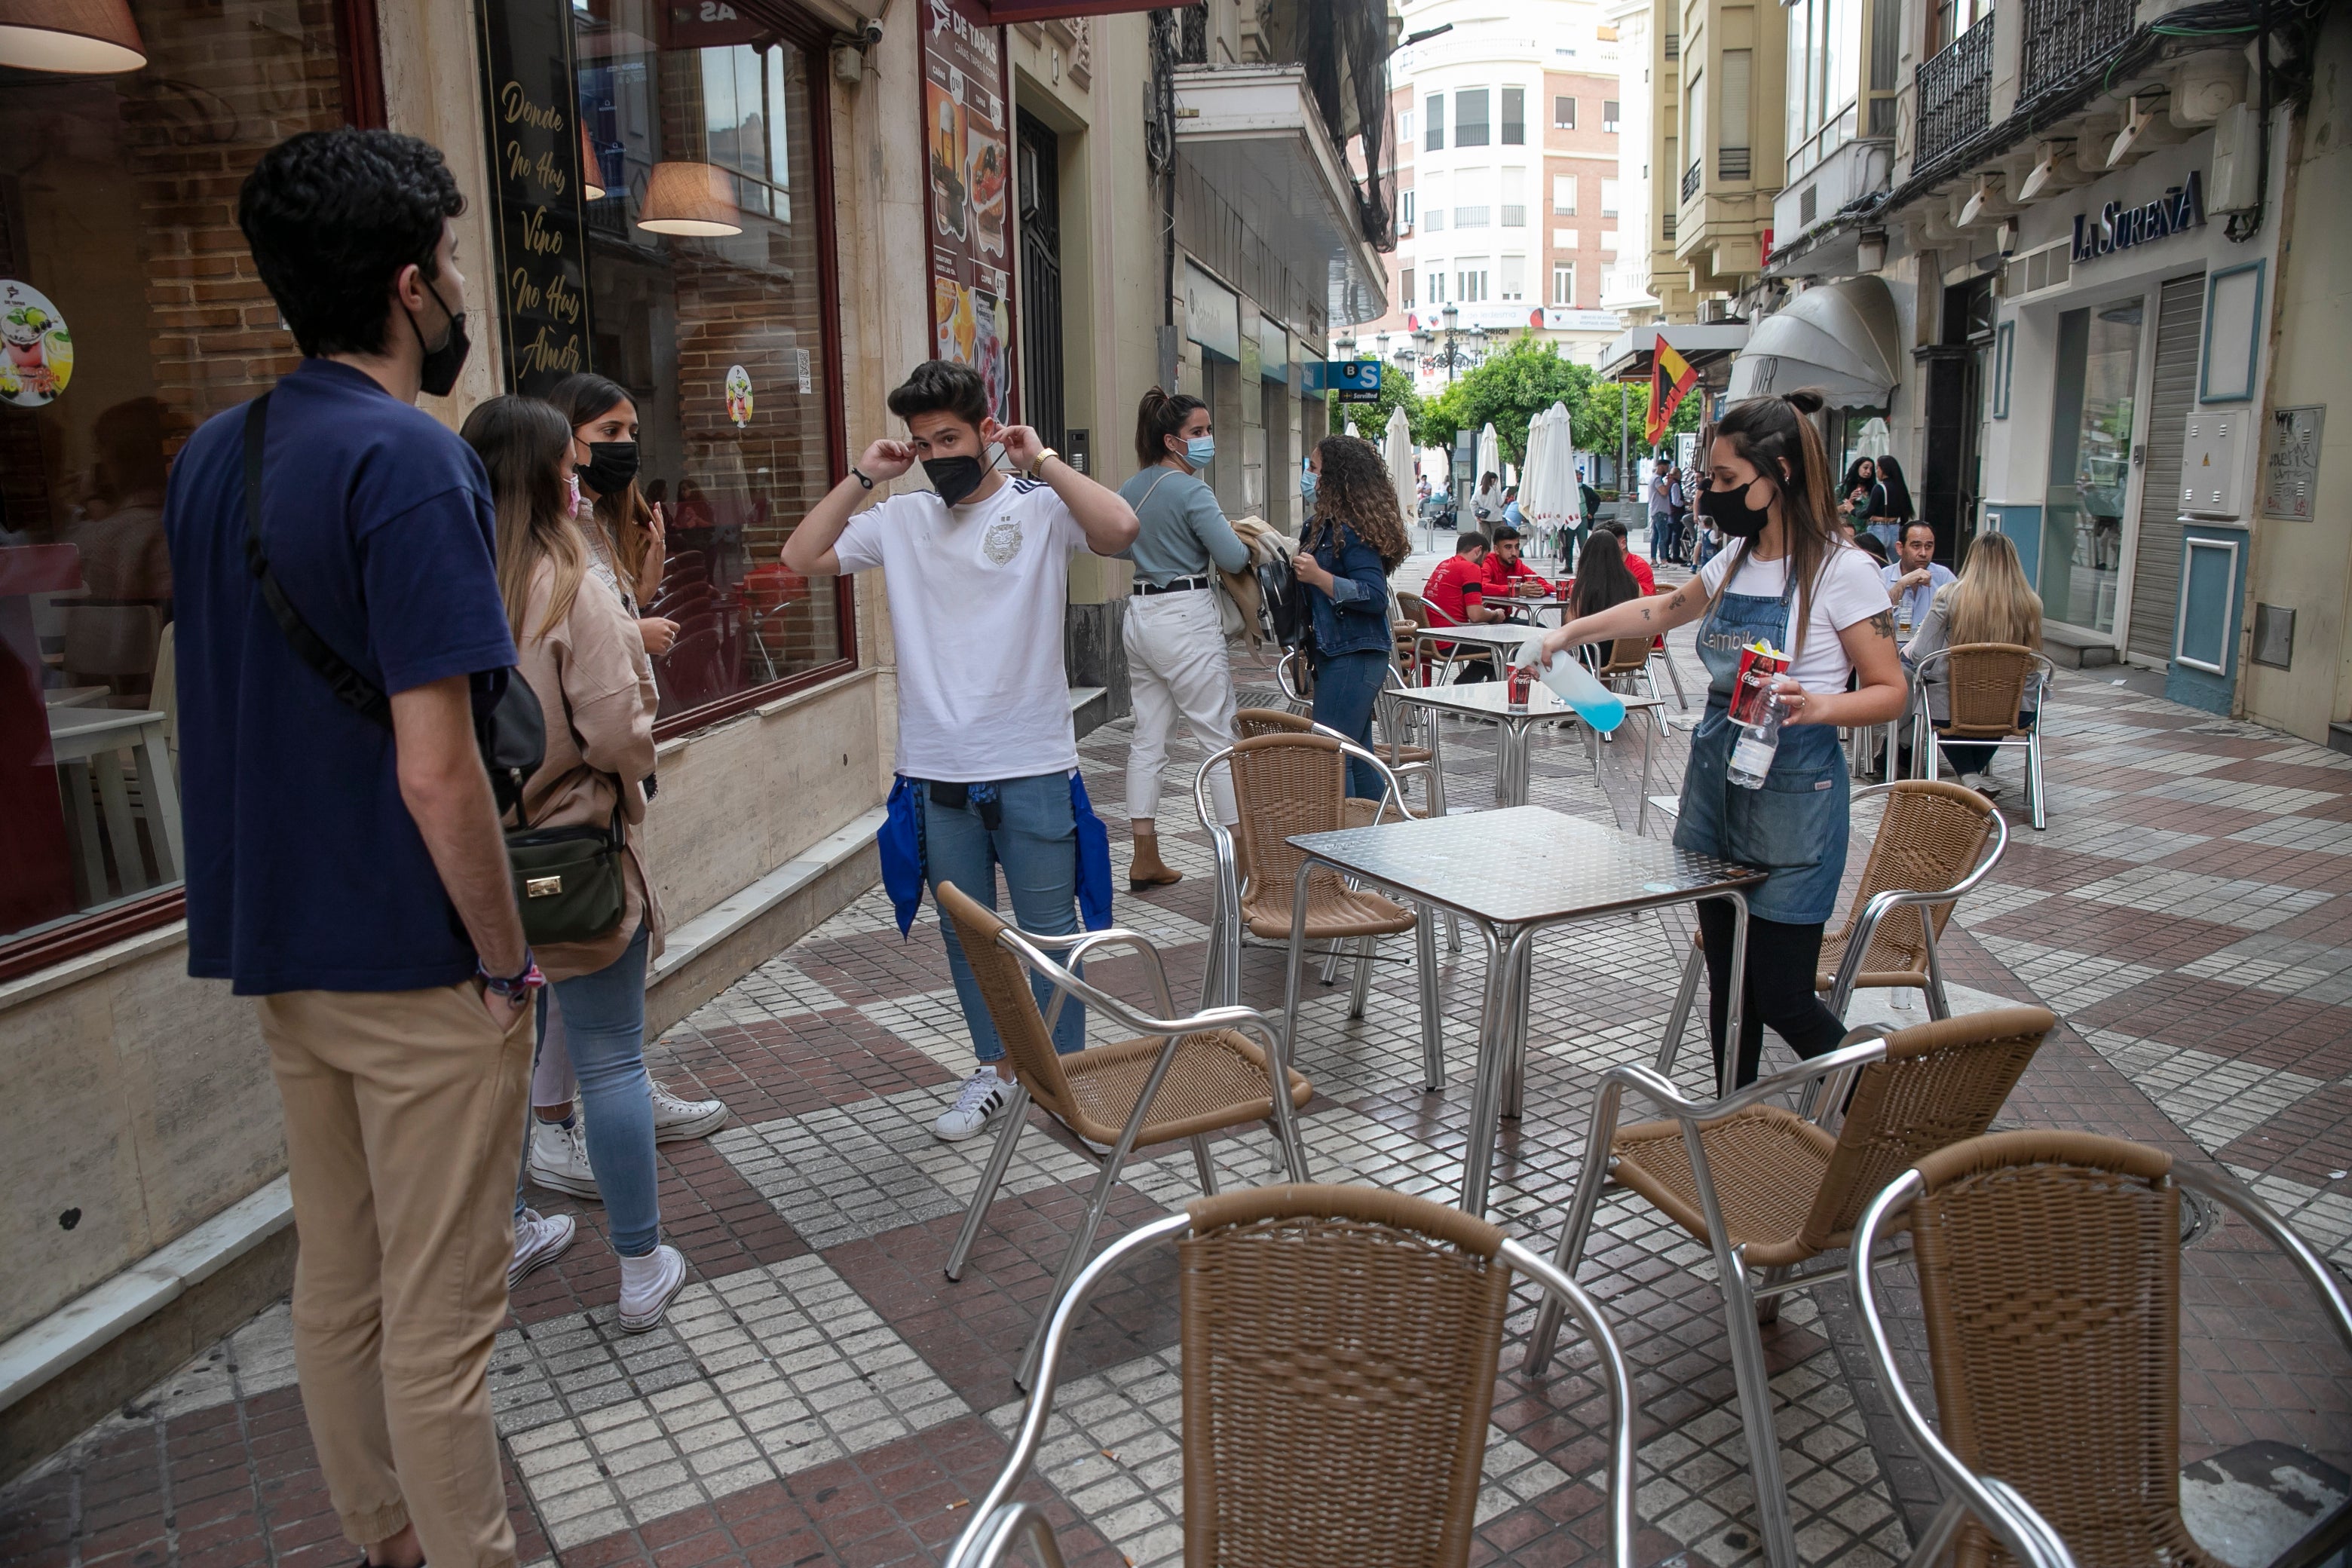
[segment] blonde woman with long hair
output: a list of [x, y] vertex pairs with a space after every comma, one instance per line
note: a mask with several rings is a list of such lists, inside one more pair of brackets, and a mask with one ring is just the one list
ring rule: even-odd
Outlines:
[[[1912, 664], [1944, 647], [1990, 643], [2015, 645], [2038, 651], [2042, 641], [2042, 605], [2027, 578], [2012, 541], [2001, 533], [1981, 532], [1972, 542], [1960, 576], [1937, 593], [1905, 653]], [[1989, 744], [1945, 743], [1942, 752], [1962, 784], [1990, 796], [2000, 792], [1987, 772], [1997, 748]], [[1940, 661], [1923, 684], [1930, 718], [1938, 723], [1948, 720], [1948, 661]], [[2036, 721], [2040, 691], [2029, 683], [2019, 720], [2021, 729], [2031, 728]]]
[[[653, 773], [656, 689], [634, 618], [590, 566], [589, 547], [572, 514], [568, 481], [575, 458], [572, 426], [549, 403], [508, 395], [478, 405], [460, 431], [486, 465], [496, 510], [497, 571], [520, 662], [546, 718], [544, 762], [526, 783], [519, 817], [533, 828], [619, 825], [625, 841], [623, 915], [610, 933], [536, 952], [562, 1018], [587, 1116], [586, 1128], [532, 1116], [527, 1167], [537, 1169], [544, 1143], [562, 1144], [571, 1157], [583, 1152], [606, 1210], [621, 1274], [618, 1326], [631, 1333], [656, 1326], [688, 1277], [681, 1254], [660, 1242], [651, 1089], [643, 1058], [646, 972], [661, 943], [662, 920], [635, 830], [645, 816], [644, 780]], [[516, 1246], [509, 1283], [559, 1254], [572, 1239], [569, 1217], [541, 1218], [523, 1207], [518, 1182]]]

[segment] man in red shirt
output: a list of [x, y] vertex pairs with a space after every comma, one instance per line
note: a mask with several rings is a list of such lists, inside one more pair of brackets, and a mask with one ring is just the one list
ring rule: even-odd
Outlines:
[[1623, 521], [1613, 519], [1601, 525], [1616, 535], [1622, 547], [1624, 562], [1644, 597], [1654, 595], [1657, 591], [1652, 564], [1648, 560], [1633, 552], [1628, 542], [1628, 531]]
[[1553, 584], [1532, 571], [1520, 557], [1522, 537], [1518, 530], [1507, 524], [1495, 530], [1493, 548], [1482, 563], [1482, 576], [1487, 595], [1508, 599], [1523, 592], [1522, 584], [1533, 584], [1541, 594], [1549, 595]]
[[[1462, 626], [1489, 624], [1504, 620], [1504, 614], [1484, 603], [1486, 588], [1482, 565], [1490, 545], [1486, 534], [1472, 530], [1458, 536], [1454, 553], [1432, 573], [1422, 593], [1433, 626]], [[1458, 663], [1457, 668], [1478, 679], [1493, 679], [1493, 667], [1482, 654]]]

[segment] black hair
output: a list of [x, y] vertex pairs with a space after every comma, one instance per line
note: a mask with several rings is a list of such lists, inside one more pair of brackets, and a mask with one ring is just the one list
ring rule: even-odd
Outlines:
[[1516, 541], [1522, 538], [1521, 531], [1507, 523], [1499, 526], [1493, 531], [1492, 537], [1494, 542], [1497, 544], [1507, 540]]
[[1491, 540], [1482, 531], [1473, 530], [1461, 532], [1457, 537], [1454, 551], [1456, 554], [1464, 554], [1475, 550], [1482, 550], [1491, 547]]
[[1622, 542], [1629, 538], [1628, 525], [1619, 519], [1612, 518], [1601, 521], [1597, 525], [1600, 529], [1614, 535]]
[[1891, 564], [1885, 544], [1874, 533], [1859, 532], [1853, 542], [1856, 547], [1872, 556], [1881, 566]]
[[887, 405], [890, 413], [906, 421], [924, 413], [943, 412], [970, 425], [976, 434], [989, 413], [984, 384], [975, 368], [950, 361], [929, 360], [917, 365], [903, 383], [887, 395]]
[[1627, 565], [1623, 545], [1613, 528], [1598, 529], [1585, 542], [1576, 564], [1570, 612], [1571, 619], [1591, 615], [1641, 596], [1639, 585]]
[[436, 253], [446, 221], [464, 211], [464, 198], [439, 150], [417, 138], [384, 130], [340, 129], [295, 134], [266, 152], [241, 184], [237, 218], [263, 281], [303, 354], [381, 353], [386, 349], [392, 304], [389, 289], [402, 269], [415, 264], [428, 282], [437, 277]]
[[1898, 534], [1898, 541], [1906, 542], [1911, 530], [1916, 528], [1928, 528], [1933, 535], [1934, 526], [1928, 520], [1916, 518], [1903, 520]]
[[1135, 448], [1139, 466], [1148, 468], [1172, 455], [1166, 445], [1167, 438], [1179, 436], [1192, 412], [1207, 408], [1204, 401], [1188, 395], [1169, 393], [1156, 384], [1144, 393], [1139, 405]]
[[1915, 515], [1915, 504], [1900, 465], [1895, 457], [1890, 454], [1875, 458], [1878, 480], [1885, 491], [1887, 502], [1885, 516], [1893, 520], [1908, 520]]
[[[603, 531], [608, 553], [630, 584], [638, 581], [652, 542], [644, 527], [652, 516], [650, 505], [635, 478], [623, 492], [593, 497], [593, 516]], [[616, 382], [595, 373], [579, 372], [562, 380], [547, 393], [545, 401], [556, 408], [574, 432], [622, 402], [635, 405], [635, 395]]]

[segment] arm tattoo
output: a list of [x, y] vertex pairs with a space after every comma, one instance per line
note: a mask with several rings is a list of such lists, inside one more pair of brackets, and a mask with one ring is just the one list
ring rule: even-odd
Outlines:
[[1649, 607], [1644, 605], [1640, 608], [1640, 614], [1642, 620], [1645, 623], [1650, 623], [1653, 619], [1653, 613]]
[[1871, 617], [1867, 624], [1881, 636], [1890, 641], [1895, 639], [1895, 624], [1891, 608]]

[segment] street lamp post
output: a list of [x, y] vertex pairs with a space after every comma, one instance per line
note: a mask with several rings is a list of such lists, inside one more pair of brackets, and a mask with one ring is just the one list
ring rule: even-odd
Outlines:
[[[1412, 334], [1423, 360], [1429, 364], [1444, 364], [1449, 385], [1459, 371], [1474, 368], [1486, 358], [1486, 330], [1474, 325], [1465, 335], [1460, 330], [1458, 307], [1448, 303], [1441, 313], [1444, 324], [1444, 348], [1433, 348], [1434, 335], [1424, 328]], [[1465, 348], [1460, 340], [1466, 335], [1469, 343]]]

